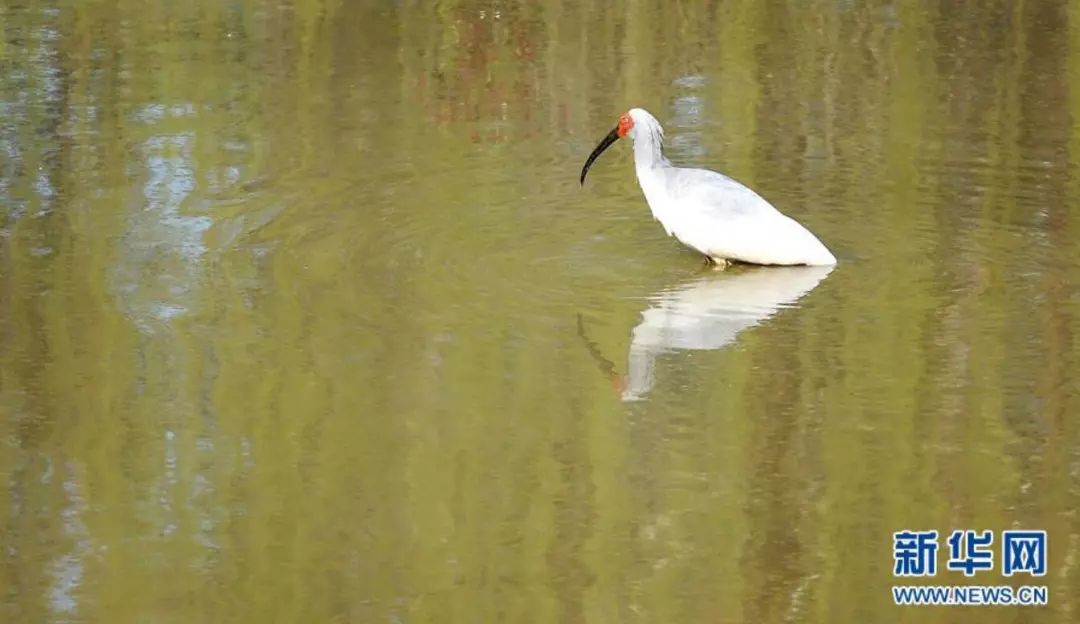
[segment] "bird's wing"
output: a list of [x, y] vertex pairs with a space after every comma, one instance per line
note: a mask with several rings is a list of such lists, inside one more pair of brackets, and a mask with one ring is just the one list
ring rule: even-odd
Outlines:
[[783, 214], [751, 189], [724, 175], [703, 169], [675, 169], [669, 184], [680, 215], [672, 233], [682, 242], [712, 257], [762, 264], [815, 264], [832, 257], [817, 238], [799, 223]]
[[772, 205], [751, 189], [733, 179], [714, 171], [694, 168], [671, 168], [672, 173], [669, 182], [669, 189], [678, 202], [697, 206], [701, 210], [707, 211], [714, 217], [724, 218], [742, 215], [781, 214]]

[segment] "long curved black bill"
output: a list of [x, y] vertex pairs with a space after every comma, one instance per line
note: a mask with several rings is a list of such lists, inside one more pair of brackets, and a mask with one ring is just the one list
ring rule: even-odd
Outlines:
[[580, 180], [580, 184], [583, 185], [588, 171], [596, 159], [613, 143], [620, 138], [618, 132], [618, 127], [617, 127], [607, 134], [588, 157], [581, 172]]

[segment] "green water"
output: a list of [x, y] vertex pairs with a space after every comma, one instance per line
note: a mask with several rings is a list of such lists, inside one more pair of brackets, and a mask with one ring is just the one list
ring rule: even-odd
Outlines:
[[[9, 0], [0, 4], [0, 614], [2, 622], [1077, 622], [1080, 603], [1080, 4], [1049, 1], [924, 3], [729, 0], [725, 2], [484, 1], [96, 2]], [[817, 234], [840, 258], [837, 268], [709, 272], [650, 218], [622, 141], [595, 165], [583, 190], [576, 180], [587, 153], [630, 106], [649, 108], [665, 125], [673, 161], [719, 169], [748, 184]], [[900, 608], [892, 603], [892, 533], [902, 529], [1015, 528], [1048, 530], [1048, 574], [1041, 579], [982, 572], [974, 583], [1047, 585], [1048, 607]], [[967, 584], [962, 573], [939, 571], [935, 584]]]

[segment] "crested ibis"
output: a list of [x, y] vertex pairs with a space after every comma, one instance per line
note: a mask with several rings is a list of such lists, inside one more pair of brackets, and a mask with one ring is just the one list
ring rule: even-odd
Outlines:
[[810, 231], [793, 219], [783, 214], [750, 188], [724, 175], [710, 170], [674, 166], [664, 155], [662, 149], [664, 131], [657, 119], [643, 108], [633, 108], [619, 117], [618, 124], [594, 149], [583, 166], [580, 179], [582, 186], [592, 163], [615, 141], [628, 135], [632, 140], [637, 178], [654, 218], [662, 224], [668, 235], [704, 255], [707, 263], [725, 267], [731, 262], [765, 265], [834, 265], [837, 259]]

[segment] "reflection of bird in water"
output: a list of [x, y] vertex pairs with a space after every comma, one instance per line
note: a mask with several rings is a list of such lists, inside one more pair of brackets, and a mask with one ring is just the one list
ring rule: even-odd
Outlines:
[[752, 269], [737, 272], [711, 275], [692, 280], [673, 289], [661, 291], [651, 298], [651, 305], [642, 312], [642, 321], [633, 329], [626, 376], [621, 378], [615, 371], [615, 367], [585, 335], [583, 323], [579, 316], [579, 332], [591, 354], [608, 377], [617, 383], [623, 400], [628, 401], [644, 399], [654, 383], [654, 363], [657, 355], [671, 350], [708, 350], [721, 348], [733, 342], [739, 332], [755, 325], [795, 302], [814, 288], [831, 272], [832, 266]]

